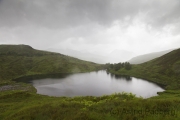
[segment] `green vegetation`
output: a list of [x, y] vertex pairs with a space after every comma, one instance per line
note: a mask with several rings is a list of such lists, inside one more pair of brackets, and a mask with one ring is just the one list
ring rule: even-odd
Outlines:
[[[133, 65], [132, 64], [131, 69], [127, 69], [120, 67], [120, 69], [113, 69], [117, 67], [112, 67], [112, 65], [106, 65], [107, 67], [108, 72], [118, 75], [127, 75], [136, 77], [148, 80], [156, 83], [160, 85], [166, 89], [166, 91], [162, 92], [158, 92], [159, 96], [154, 97], [147, 99], [149, 100], [153, 100], [152, 104], [151, 102], [152, 106], [154, 104], [153, 102], [158, 102], [158, 100], [160, 100], [168, 102], [175, 100], [177, 106], [179, 105], [180, 95], [180, 49], [177, 49], [163, 56], [144, 63], [137, 65]], [[150, 117], [150, 119], [161, 119], [156, 116], [153, 118], [154, 117]], [[169, 103], [168, 108], [173, 106], [172, 104], [170, 105]], [[176, 118], [171, 118], [171, 117], [168, 119], [178, 119]], [[166, 109], [162, 107], [163, 111], [164, 110]], [[167, 119], [165, 116], [163, 119]], [[158, 106], [159, 105], [155, 106], [158, 107]]]
[[111, 64], [109, 63], [105, 64], [105, 69], [109, 70], [108, 71], [112, 70], [117, 71], [124, 68], [124, 69], [129, 70], [130, 70], [132, 66], [131, 65], [129, 62], [124, 62], [126, 63], [119, 63], [115, 64], [117, 63]]
[[[136, 98], [135, 95], [125, 93], [109, 95], [110, 96], [94, 97], [90, 96], [84, 97], [76, 97], [72, 98], [60, 97], [50, 97], [36, 94], [31, 92], [17, 91], [7, 91], [0, 94], [0, 119], [5, 120], [20, 120], [24, 119], [29, 120], [52, 120], [50, 119], [60, 120], [64, 119], [65, 120], [120, 120], [118, 119], [127, 120], [159, 120], [161, 119], [166, 120], [180, 120], [180, 104], [179, 93], [173, 93], [173, 95], [169, 93], [163, 93], [162, 97], [155, 97], [148, 99]], [[166, 98], [170, 96], [172, 98]]]
[[0, 85], [9, 84], [10, 81], [12, 79], [24, 76], [34, 75], [41, 74], [51, 74], [66, 73], [70, 73], [85, 72], [97, 70], [102, 69], [102, 65], [101, 65], [94, 63], [80, 60], [76, 58], [71, 57], [57, 53], [41, 51], [40, 50], [36, 50], [29, 46], [25, 45], [0, 45]]
[[158, 93], [160, 95], [147, 99], [139, 98], [130, 93], [118, 93], [106, 96], [96, 97], [89, 96], [83, 97], [75, 97], [71, 98], [65, 97], [52, 97], [36, 94], [35, 88], [28, 84], [12, 82], [12, 79], [21, 77], [22, 79], [38, 75], [46, 76], [50, 74], [58, 76], [58, 73], [65, 73], [84, 72], [101, 69], [108, 66], [104, 66], [70, 57], [60, 54], [35, 50], [29, 46], [19, 45], [21, 46], [0, 46], [0, 120], [71, 120], [162, 120], [180, 120], [180, 91], [179, 87], [180, 75], [180, 49], [174, 51], [152, 61], [138, 65], [132, 65], [131, 69], [127, 69], [122, 67], [116, 71], [113, 69], [109, 69], [110, 72], [117, 74], [129, 75], [146, 79], [163, 85], [168, 90]]
[[117, 71], [111, 69], [108, 71], [115, 74], [128, 75], [140, 78], [146, 79], [150, 81], [152, 81], [161, 85], [164, 86], [165, 89], [180, 89], [180, 49], [177, 49], [163, 56], [142, 64], [137, 65], [133, 65], [131, 70], [121, 69]]
[[132, 64], [140, 64], [146, 62], [147, 62], [154, 59], [164, 55], [174, 50], [172, 49], [169, 50], [158, 52], [151, 53], [138, 56], [137, 56], [133, 58], [128, 61], [129, 62]]

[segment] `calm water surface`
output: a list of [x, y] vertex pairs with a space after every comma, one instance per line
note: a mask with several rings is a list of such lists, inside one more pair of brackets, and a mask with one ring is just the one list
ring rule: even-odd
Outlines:
[[40, 94], [52, 96], [66, 96], [70, 97], [77, 96], [97, 96], [108, 95], [116, 92], [130, 92], [134, 94], [136, 94], [136, 96], [141, 96], [145, 98], [158, 95], [157, 94], [157, 92], [164, 91], [161, 87], [153, 83], [140, 79], [139, 79], [132, 77], [128, 77], [116, 76], [107, 72], [102, 70], [103, 71], [84, 73], [72, 74], [65, 77], [55, 78], [38, 79], [34, 80], [30, 80], [29, 82], [33, 84], [33, 86], [37, 89], [37, 93]]

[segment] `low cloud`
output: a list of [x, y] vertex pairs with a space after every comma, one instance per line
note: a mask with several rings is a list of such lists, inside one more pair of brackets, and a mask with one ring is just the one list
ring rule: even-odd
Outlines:
[[133, 52], [138, 55], [177, 47], [180, 39], [179, 33], [180, 29], [180, 0], [135, 0], [137, 1], [131, 0], [0, 0], [0, 44], [28, 44], [38, 49], [58, 48], [63, 49], [69, 48], [69, 49], [81, 51], [87, 51], [96, 54], [105, 55], [117, 49], [120, 50], [127, 50]]

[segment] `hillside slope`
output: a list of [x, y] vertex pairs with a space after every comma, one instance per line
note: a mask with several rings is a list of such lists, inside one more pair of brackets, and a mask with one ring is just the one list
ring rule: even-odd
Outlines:
[[124, 74], [137, 77], [143, 78], [166, 86], [165, 88], [168, 89], [180, 89], [180, 49], [176, 49], [176, 50], [170, 52], [160, 57], [144, 63], [142, 64], [137, 65], [133, 65], [131, 70], [120, 69], [120, 70], [116, 72], [111, 70], [112, 73], [119, 74]]
[[105, 57], [100, 55], [93, 54], [89, 52], [85, 51], [80, 51], [69, 49], [55, 49], [51, 48], [53, 49], [47, 49], [47, 51], [55, 52], [64, 54], [65, 55], [71, 56], [77, 58], [82, 59], [80, 60], [90, 61], [101, 64], [106, 62], [104, 61]]
[[0, 45], [0, 81], [4, 80], [8, 80], [14, 78], [26, 75], [43, 74], [68, 73], [81, 72], [85, 72], [100, 69], [101, 65], [95, 63], [79, 60], [79, 59], [67, 56], [57, 53], [42, 51], [33, 49], [32, 47], [25, 45]]
[[174, 50], [171, 50], [173, 49], [169, 50], [158, 52], [146, 54], [138, 56], [135, 57], [129, 60], [128, 62], [132, 64], [140, 64], [154, 59], [164, 55]]

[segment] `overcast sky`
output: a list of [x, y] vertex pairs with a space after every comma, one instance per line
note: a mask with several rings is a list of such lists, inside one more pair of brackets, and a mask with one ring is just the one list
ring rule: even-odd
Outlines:
[[85, 51], [97, 54], [105, 55], [115, 50], [124, 50], [132, 52], [137, 55], [180, 47], [180, 0], [0, 0], [0, 44], [27, 44], [32, 46], [33, 48], [46, 50], [50, 48], [59, 49], [67, 49], [65, 48], [81, 51]]

